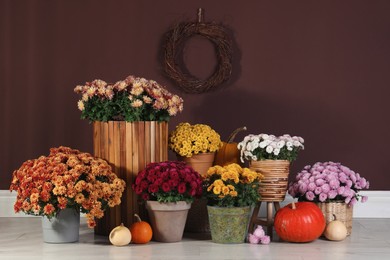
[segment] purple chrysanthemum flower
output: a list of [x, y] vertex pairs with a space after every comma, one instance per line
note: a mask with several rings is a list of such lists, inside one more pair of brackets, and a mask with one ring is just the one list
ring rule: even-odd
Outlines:
[[322, 186], [325, 182], [325, 180], [323, 179], [317, 179], [315, 182], [317, 186]]
[[347, 177], [344, 173], [340, 173], [339, 176], [339, 181], [342, 183], [346, 183], [347, 179]]
[[328, 197], [329, 199], [333, 199], [338, 195], [337, 190], [330, 190], [328, 193]]
[[303, 183], [299, 185], [299, 193], [303, 194], [306, 193], [306, 192], [308, 188], [307, 184], [305, 183]]
[[312, 191], [314, 191], [317, 186], [316, 185], [314, 182], [310, 182], [307, 187], [307, 190]]
[[307, 191], [305, 196], [307, 200], [312, 201], [314, 200], [315, 196], [315, 194], [311, 191]]
[[320, 187], [316, 187], [316, 189], [314, 191], [315, 194], [318, 195], [321, 193], [322, 193], [322, 188]]
[[337, 190], [337, 192], [339, 195], [343, 195], [345, 190], [345, 187], [344, 186], [340, 186]]
[[326, 193], [320, 193], [319, 196], [319, 200], [322, 202], [324, 202], [327, 198], [328, 197]]
[[357, 203], [357, 199], [355, 197], [351, 197], [353, 198], [350, 200], [349, 206], [353, 206]]
[[367, 200], [367, 197], [360, 196], [358, 193], [361, 189], [369, 189], [369, 182], [358, 173], [355, 172], [349, 168], [338, 163], [328, 161], [330, 162], [317, 162], [312, 166], [308, 165], [300, 172], [296, 176], [295, 181], [289, 184], [289, 192], [293, 197], [311, 201], [323, 201], [344, 199], [347, 204], [353, 205], [358, 201], [358, 197], [362, 197], [362, 202]]
[[335, 178], [331, 179], [329, 182], [329, 186], [333, 189], [337, 189], [340, 185], [339, 181]]
[[330, 190], [330, 188], [329, 184], [326, 183], [321, 186], [323, 194], [324, 193], [328, 193]]

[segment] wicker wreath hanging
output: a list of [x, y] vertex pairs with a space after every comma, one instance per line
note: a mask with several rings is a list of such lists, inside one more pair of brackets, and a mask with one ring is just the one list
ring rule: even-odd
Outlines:
[[[182, 22], [175, 26], [172, 30], [168, 31], [165, 46], [164, 65], [164, 69], [168, 76], [175, 81], [182, 90], [187, 93], [197, 94], [207, 92], [213, 90], [218, 86], [225, 82], [230, 78], [232, 70], [232, 42], [224, 27], [215, 23], [204, 23], [203, 18], [202, 9], [198, 9], [198, 22]], [[186, 68], [180, 68], [177, 61], [178, 57], [182, 54], [185, 43], [188, 39], [196, 35], [204, 37], [212, 42], [216, 50], [217, 60], [218, 63], [214, 72], [208, 79], [202, 80], [190, 74]]]

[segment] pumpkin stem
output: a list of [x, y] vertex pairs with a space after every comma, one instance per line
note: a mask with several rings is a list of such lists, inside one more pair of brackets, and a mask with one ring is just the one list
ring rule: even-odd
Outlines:
[[331, 214], [333, 215], [333, 220], [337, 220], [336, 215], [335, 214]]
[[292, 202], [292, 209], [295, 210], [296, 208], [295, 202], [293, 200]]
[[246, 126], [242, 126], [244, 127], [240, 127], [234, 130], [229, 136], [227, 140], [227, 143], [232, 143], [235, 137], [239, 132], [247, 130]]
[[138, 214], [134, 214], [134, 215], [137, 220], [137, 222], [141, 222], [142, 221]]

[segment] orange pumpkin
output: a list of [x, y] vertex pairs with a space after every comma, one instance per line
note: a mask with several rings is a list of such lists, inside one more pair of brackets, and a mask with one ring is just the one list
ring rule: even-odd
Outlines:
[[245, 126], [243, 127], [238, 128], [231, 133], [227, 141], [228, 142], [221, 142], [223, 143], [222, 147], [218, 150], [215, 156], [214, 163], [214, 165], [218, 165], [223, 166], [233, 163], [241, 164], [240, 163], [240, 153], [237, 147], [237, 143], [233, 141], [236, 135], [241, 131], [243, 131], [247, 129]]
[[309, 242], [314, 240], [320, 237], [324, 230], [326, 224], [324, 216], [321, 210], [315, 203], [311, 202], [293, 202], [278, 210], [275, 216], [274, 221], [274, 227], [276, 232], [282, 240], [290, 242]]
[[149, 242], [152, 238], [153, 233], [150, 224], [144, 221], [142, 221], [140, 217], [136, 214], [133, 215], [136, 217], [137, 221], [132, 224], [130, 228], [130, 231], [132, 235], [132, 242], [138, 244], [145, 244]]

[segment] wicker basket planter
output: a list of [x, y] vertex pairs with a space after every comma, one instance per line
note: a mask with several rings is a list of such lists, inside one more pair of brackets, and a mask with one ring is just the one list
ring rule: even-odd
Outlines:
[[319, 206], [323, 213], [327, 224], [336, 218], [338, 220], [344, 223], [347, 228], [347, 233], [348, 237], [351, 234], [352, 230], [353, 207], [354, 206], [348, 206], [345, 202], [341, 201], [334, 201], [336, 202], [316, 203]]
[[278, 201], [276, 202], [284, 201], [286, 193], [288, 186], [288, 179], [290, 162], [286, 160], [261, 160], [259, 161], [250, 161], [249, 168], [264, 175], [264, 179], [261, 180], [259, 188], [260, 198], [261, 201]]

